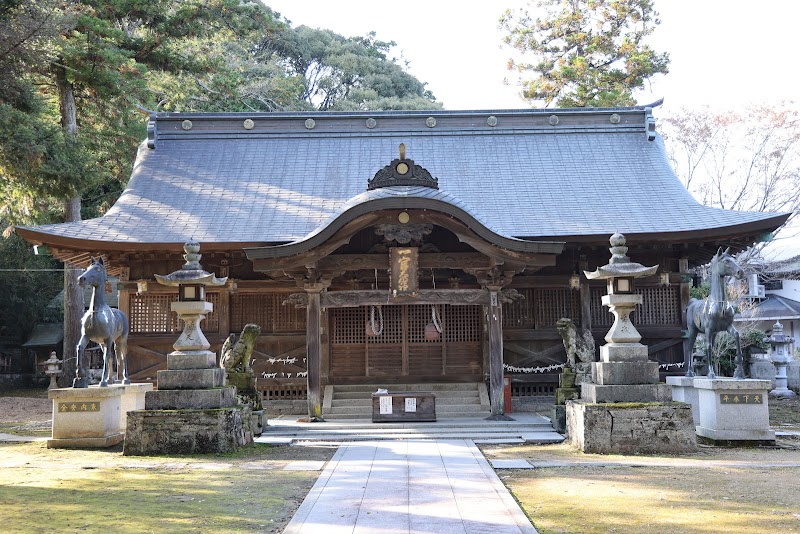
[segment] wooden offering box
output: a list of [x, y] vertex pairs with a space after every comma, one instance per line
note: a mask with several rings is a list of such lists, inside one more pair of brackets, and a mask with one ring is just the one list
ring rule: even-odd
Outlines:
[[394, 393], [372, 393], [372, 422], [436, 422], [435, 401], [435, 394], [430, 392], [398, 392]]

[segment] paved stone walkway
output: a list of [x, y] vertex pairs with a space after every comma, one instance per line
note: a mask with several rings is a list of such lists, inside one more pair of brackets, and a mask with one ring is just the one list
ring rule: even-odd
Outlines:
[[353, 442], [342, 444], [284, 531], [285, 534], [339, 534], [451, 533], [536, 534], [535, 530], [516, 502], [471, 440], [407, 440]]

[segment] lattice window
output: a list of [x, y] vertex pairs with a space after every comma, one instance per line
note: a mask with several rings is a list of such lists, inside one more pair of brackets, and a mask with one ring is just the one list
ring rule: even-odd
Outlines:
[[614, 317], [608, 310], [608, 308], [602, 305], [601, 297], [606, 294], [606, 288], [590, 288], [590, 303], [591, 323], [593, 328], [606, 326], [610, 327], [613, 323]]
[[535, 319], [534, 296], [534, 290], [530, 288], [519, 289], [519, 293], [523, 295], [525, 299], [519, 299], [512, 302], [503, 304], [503, 327], [509, 329], [533, 329], [536, 325]]
[[556, 288], [554, 289], [536, 289], [533, 296], [536, 313], [536, 328], [554, 328], [558, 320], [562, 318], [570, 318], [578, 327], [580, 324], [580, 292], [566, 288]]
[[0, 373], [8, 373], [12, 371], [12, 359], [11, 355], [0, 354]]
[[447, 342], [479, 342], [481, 338], [482, 327], [481, 320], [482, 307], [476, 306], [444, 306], [443, 336]]
[[257, 294], [233, 294], [230, 299], [231, 315], [231, 329], [238, 332], [242, 330], [246, 324], [256, 324], [260, 326], [262, 333], [277, 333], [300, 332], [305, 331], [306, 312], [304, 308], [297, 308], [292, 305], [283, 305], [288, 295], [279, 293], [261, 293]]
[[681, 325], [680, 296], [680, 286], [652, 286], [638, 289], [637, 292], [643, 295], [643, 305], [637, 306], [633, 314], [633, 318], [634, 324], [653, 325]]
[[[426, 326], [432, 321], [432, 315], [431, 306], [427, 305], [408, 305], [408, 342], [413, 343], [442, 344], [442, 336], [435, 340], [430, 340], [426, 339], [424, 334]], [[443, 331], [451, 329], [445, 326], [442, 312], [445, 306], [436, 306], [437, 317], [441, 324]]]
[[[365, 312], [365, 308], [341, 308], [330, 310], [331, 321], [333, 325], [333, 343], [344, 344], [365, 343], [365, 326], [367, 319]], [[376, 311], [376, 326], [380, 323]]]
[[[680, 296], [680, 286], [651, 286], [636, 289], [635, 292], [643, 296], [643, 303], [635, 308], [630, 317], [634, 325], [661, 326], [675, 326], [681, 324]], [[614, 317], [601, 302], [601, 297], [606, 294], [605, 288], [592, 288], [590, 306], [593, 326], [612, 326]]]
[[[172, 312], [170, 308], [171, 303], [178, 300], [177, 293], [130, 294], [130, 310], [129, 317], [131, 333], [179, 333], [182, 329], [176, 313]], [[219, 332], [219, 321], [217, 313], [212, 310], [201, 323], [201, 329], [205, 332]], [[215, 311], [219, 306], [219, 292], [205, 294], [207, 300], [213, 304]]]
[[[398, 344], [402, 343], [402, 306], [392, 305], [394, 306], [382, 306], [381, 309], [383, 316], [383, 331], [381, 335], [372, 337], [367, 337], [367, 343], [372, 345], [377, 344]], [[365, 325], [370, 313], [369, 307], [361, 307], [363, 320], [362, 324]], [[376, 325], [378, 325], [378, 314], [376, 309]], [[362, 325], [362, 331], [366, 329]]]

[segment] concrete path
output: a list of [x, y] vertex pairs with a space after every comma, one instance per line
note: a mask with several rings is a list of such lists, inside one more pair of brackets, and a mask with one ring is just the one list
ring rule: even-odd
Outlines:
[[516, 502], [471, 440], [405, 440], [351, 442], [342, 444], [284, 531], [285, 534], [339, 534], [451, 533], [536, 534], [535, 530]]

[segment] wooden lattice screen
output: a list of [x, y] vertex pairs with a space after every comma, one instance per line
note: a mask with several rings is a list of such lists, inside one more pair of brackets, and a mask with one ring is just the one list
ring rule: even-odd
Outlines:
[[530, 288], [517, 290], [524, 298], [503, 304], [503, 327], [511, 329], [531, 329], [535, 328], [536, 323], [534, 303], [534, 290]]
[[306, 328], [306, 312], [304, 308], [297, 308], [291, 305], [283, 305], [288, 295], [279, 293], [241, 294], [231, 295], [230, 304], [231, 312], [230, 316], [231, 330], [237, 332], [241, 331], [246, 324], [256, 324], [260, 326], [262, 334], [269, 333], [285, 333], [304, 332]]
[[[390, 305], [380, 308], [383, 315], [383, 332], [377, 336], [366, 336], [366, 326], [370, 317], [370, 307], [330, 309], [329, 314], [331, 329], [331, 371], [334, 376], [392, 376], [409, 375], [426, 376], [448, 374], [476, 374], [480, 372], [481, 358], [481, 306], [437, 306], [437, 312], [442, 324], [442, 336], [436, 340], [425, 339], [424, 330], [431, 318], [431, 307], [427, 305]], [[407, 360], [404, 366], [404, 353]]]
[[525, 297], [503, 305], [503, 327], [507, 329], [531, 329], [554, 328], [557, 321], [564, 317], [571, 318], [576, 324], [580, 324], [580, 301], [579, 292], [565, 288], [534, 289], [526, 288], [518, 291]]
[[[680, 286], [657, 286], [638, 288], [634, 291], [643, 296], [643, 303], [635, 308], [631, 316], [631, 321], [636, 325], [659, 326], [680, 326], [681, 322], [680, 297]], [[592, 288], [590, 306], [593, 326], [612, 326], [614, 317], [601, 302], [601, 297], [606, 294], [605, 288]]]
[[[170, 304], [178, 299], [178, 295], [177, 293], [150, 293], [138, 294], [134, 293], [130, 295], [130, 310], [129, 317], [131, 333], [151, 334], [162, 333], [176, 333], [182, 330], [176, 313], [170, 311]], [[219, 320], [216, 312], [212, 310], [200, 324], [203, 331], [209, 333], [215, 333], [219, 331]], [[215, 311], [219, 306], [219, 292], [206, 293], [206, 299], [213, 304]]]
[[580, 326], [580, 292], [568, 288], [558, 289], [536, 289], [535, 293], [536, 317], [536, 324], [537, 328], [554, 328], [558, 320], [562, 318], [571, 318], [576, 325]]

